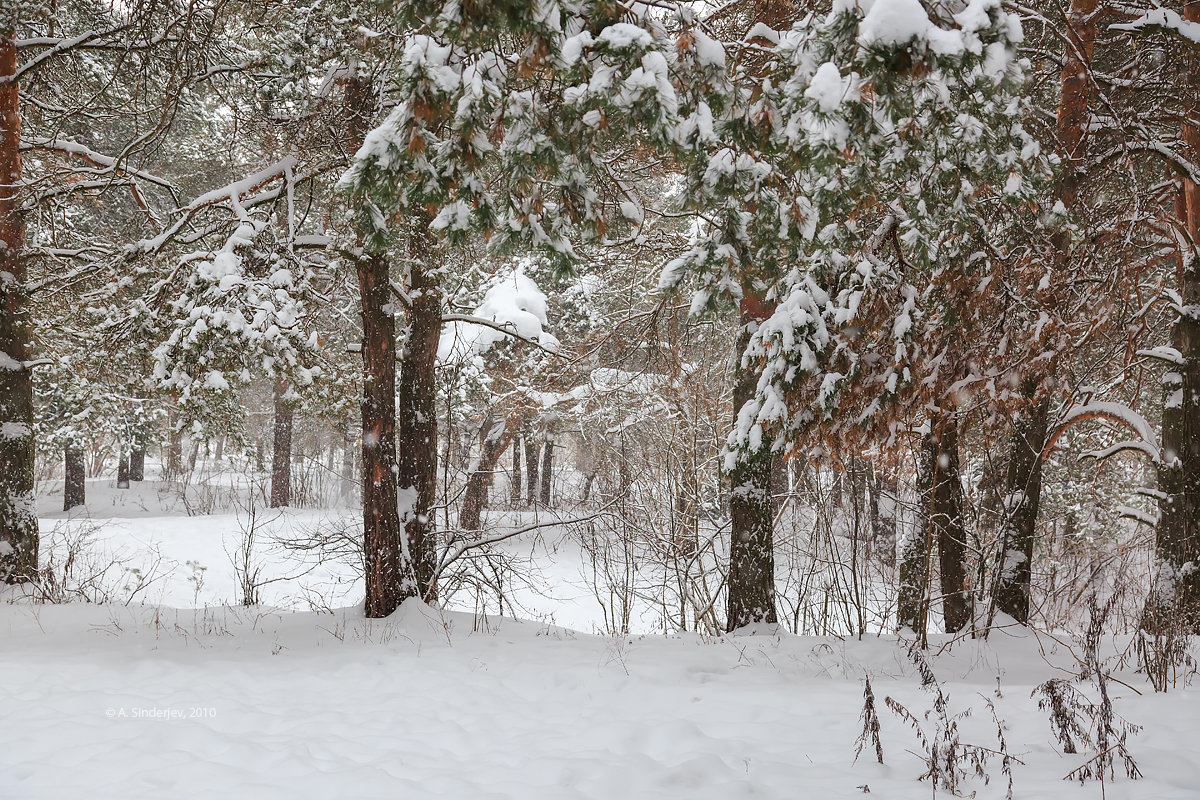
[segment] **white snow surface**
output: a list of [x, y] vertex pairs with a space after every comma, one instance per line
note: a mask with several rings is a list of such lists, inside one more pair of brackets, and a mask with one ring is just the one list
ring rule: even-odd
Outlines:
[[[227, 551], [239, 538], [236, 515], [188, 517], [150, 482], [123, 493], [96, 480], [88, 485], [91, 519], [103, 523], [99, 538], [133, 565], [138, 557], [206, 565], [203, 588], [188, 582], [186, 566], [132, 603], [37, 605], [7, 589], [0, 597], [0, 686], [5, 724], [0, 725], [0, 799], [5, 800], [216, 798], [522, 798], [687, 798], [856, 798], [864, 796], [909, 800], [931, 796], [911, 730], [883, 704], [891, 696], [921, 718], [932, 703], [897, 637], [796, 637], [769, 626], [720, 638], [692, 634], [600, 636], [552, 624], [433, 608], [411, 601], [386, 620], [363, 619], [357, 582], [344, 585], [345, 601], [323, 611], [288, 611], [277, 607], [297, 582], [271, 584], [267, 607], [213, 605], [233, 588]], [[974, 710], [959, 723], [964, 741], [995, 747], [995, 728], [983, 698], [994, 701], [1014, 764], [1014, 792], [1020, 800], [1091, 800], [1101, 788], [1062, 780], [1091, 755], [1062, 755], [1031, 690], [1049, 677], [1068, 677], [1076, 665], [1070, 638], [1009, 627], [994, 632], [989, 642], [931, 636], [930, 659], [955, 711]], [[1194, 800], [1200, 765], [1200, 692], [1190, 686], [1157, 696], [1131, 667], [1112, 663], [1122, 683], [1110, 682], [1116, 712], [1145, 728], [1127, 742], [1145, 777], [1134, 783], [1120, 774], [1104, 788], [1111, 800]], [[880, 716], [885, 765], [876, 764], [870, 747], [854, 762], [865, 674], [871, 677]], [[557, 586], [543, 602], [584, 630], [599, 614]], [[575, 571], [570, 551], [545, 546], [537, 556], [553, 584]], [[969, 781], [963, 793], [981, 799], [1005, 797], [1006, 785], [994, 758], [991, 782]], [[84, 523], [64, 521], [53, 490], [39, 500], [44, 533]], [[267, 528], [338, 519], [337, 511], [286, 511]], [[267, 557], [277, 572], [292, 569], [276, 554]]]

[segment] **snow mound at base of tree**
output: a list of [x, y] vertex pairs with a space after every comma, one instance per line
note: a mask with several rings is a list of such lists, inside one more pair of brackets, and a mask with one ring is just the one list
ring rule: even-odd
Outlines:
[[[548, 625], [445, 612], [409, 603], [387, 620], [365, 620], [356, 608], [320, 614], [233, 607], [182, 610], [151, 606], [26, 604], [0, 601], [0, 681], [6, 720], [0, 728], [0, 798], [38, 798], [419, 798], [855, 798], [868, 786], [873, 797], [929, 798], [912, 732], [882, 704], [891, 695], [921, 719], [932, 703], [896, 637], [856, 640], [766, 635], [707, 640], [692, 636], [596, 637]], [[964, 741], [994, 747], [994, 725], [982, 698], [994, 701], [1012, 754], [1025, 763], [1014, 767], [1015, 796], [1024, 800], [1100, 797], [1100, 787], [1062, 781], [1087, 755], [1062, 756], [1030, 690], [1048, 677], [1065, 677], [1074, 662], [1067, 646], [1047, 637], [997, 633], [990, 644], [933, 638], [931, 664], [949, 694], [952, 710], [975, 709], [959, 723]], [[1146, 728], [1128, 741], [1146, 778], [1132, 783], [1121, 775], [1106, 787], [1107, 798], [1195, 799], [1200, 757], [1190, 745], [1200, 733], [1200, 691], [1142, 695], [1110, 683], [1117, 712]], [[869, 748], [853, 763], [865, 674], [871, 676], [882, 722], [883, 767]], [[978, 798], [1003, 798], [1007, 785], [993, 759], [991, 784], [969, 783]], [[1120, 674], [1130, 686], [1145, 687], [1139, 675]]]

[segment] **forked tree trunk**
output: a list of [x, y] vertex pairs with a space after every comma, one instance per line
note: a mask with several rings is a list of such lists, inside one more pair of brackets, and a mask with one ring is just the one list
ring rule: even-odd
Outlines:
[[26, 280], [25, 243], [25, 220], [21, 210], [20, 101], [17, 82], [7, 77], [15, 75], [18, 65], [14, 31], [0, 31], [0, 119], [0, 425], [5, 430], [0, 439], [0, 580], [11, 583], [33, 580], [38, 564], [38, 527], [34, 504], [34, 461], [32, 376], [28, 367], [30, 344]]
[[[384, 253], [363, 253], [355, 262], [360, 291], [362, 322], [363, 393], [361, 411], [362, 433], [362, 493], [364, 533], [365, 614], [369, 619], [389, 616], [404, 599], [416, 593], [402, 584], [403, 569], [396, 475], [396, 348], [389, 263]], [[376, 104], [371, 80], [355, 74], [346, 84], [347, 136], [352, 150], [357, 148], [367, 131]]]
[[915, 631], [923, 645], [927, 633], [931, 599], [930, 585], [933, 548], [937, 547], [945, 627], [947, 632], [954, 633], [966, 628], [971, 618], [971, 605], [966, 590], [966, 529], [963, 514], [964, 503], [960, 472], [956, 413], [940, 413], [930, 420], [930, 429], [922, 439], [917, 463], [917, 524], [901, 548], [899, 565], [900, 585], [897, 620], [899, 628]]
[[[1200, 321], [1194, 313], [1180, 313], [1172, 331], [1172, 344], [1182, 357], [1182, 366], [1164, 375], [1165, 400], [1162, 416], [1161, 457], [1157, 472], [1160, 516], [1157, 526], [1156, 574], [1143, 619], [1143, 627], [1153, 633], [1176, 631], [1200, 634], [1200, 546]], [[1200, 307], [1200, 185], [1183, 176], [1175, 210], [1181, 228], [1178, 288], [1185, 310]], [[1183, 125], [1183, 139], [1190, 159], [1200, 162], [1200, 127], [1190, 121]], [[1200, 24], [1200, 3], [1185, 3], [1183, 14], [1187, 21]], [[1200, 53], [1191, 55], [1192, 84], [1200, 86]]]
[[[744, 455], [728, 474], [730, 489], [730, 560], [727, 581], [728, 602], [727, 629], [731, 630], [754, 623], [776, 622], [771, 490], [773, 454], [765, 448], [758, 452]], [[752, 297], [741, 301], [742, 332], [739, 341], [732, 410], [735, 423], [741, 407], [754, 397], [757, 381], [754, 369], [741, 366], [740, 356], [749, 344], [752, 326], [766, 318], [767, 310], [762, 302]]]
[[68, 445], [65, 450], [64, 512], [76, 507], [84, 505], [86, 501], [86, 475], [84, 455], [83, 451], [79, 446]]
[[294, 409], [286, 398], [289, 383], [281, 377], [276, 379], [273, 391], [273, 440], [270, 508], [288, 507], [291, 503], [291, 471], [294, 418]]
[[408, 555], [411, 562], [409, 574], [404, 575], [405, 591], [428, 601], [435, 600], [437, 593], [433, 581], [436, 565], [433, 509], [436, 503], [437, 433], [436, 392], [436, 359], [442, 324], [442, 296], [436, 273], [427, 262], [431, 257], [432, 243], [427, 229], [428, 219], [414, 222], [418, 229], [409, 233], [409, 256], [408, 291], [413, 303], [408, 311], [408, 335], [400, 360], [398, 399], [398, 485], [403, 496], [401, 518], [405, 528]]
[[512, 442], [514, 425], [503, 420], [495, 423], [489, 415], [480, 433], [481, 452], [478, 461], [468, 477], [464, 494], [463, 505], [459, 520], [459, 526], [465, 531], [477, 531], [481, 529], [482, 516], [488, 505], [489, 493], [493, 483], [495, 469], [502, 455]]
[[1028, 403], [1014, 424], [1005, 483], [1000, 552], [998, 561], [994, 602], [996, 609], [1008, 615], [1021, 624], [1028, 624], [1030, 617], [1031, 579], [1042, 478], [1042, 452], [1046, 442], [1049, 411], [1049, 398], [1034, 400], [1035, 384], [1031, 378], [1022, 388]]

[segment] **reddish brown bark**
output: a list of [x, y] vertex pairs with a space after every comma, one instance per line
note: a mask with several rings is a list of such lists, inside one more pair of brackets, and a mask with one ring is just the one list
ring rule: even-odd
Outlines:
[[7, 78], [16, 74], [18, 63], [13, 31], [0, 31], [0, 363], [0, 423], [5, 429], [0, 438], [0, 580], [15, 582], [31, 580], [36, 574], [38, 559], [38, 526], [33, 504], [34, 453], [32, 381], [30, 371], [24, 365], [29, 359], [30, 341], [24, 252], [26, 232], [19, 188], [21, 177], [20, 137], [21, 121], [19, 88], [16, 81]]
[[[1005, 484], [1005, 514], [995, 591], [995, 607], [1023, 624], [1030, 620], [1031, 582], [1041, 485], [1042, 453], [1045, 447], [1051, 405], [1039, 385], [1053, 370], [1052, 364], [1046, 374], [1027, 375], [1022, 385], [1026, 406], [1015, 420]], [[1056, 136], [1063, 166], [1056, 190], [1058, 199], [1068, 211], [1076, 204], [1079, 194], [1079, 170], [1089, 112], [1091, 81], [1089, 73], [1097, 32], [1095, 20], [1099, 0], [1072, 0], [1068, 16], [1067, 42], [1060, 78], [1060, 95], [1056, 121]], [[1054, 237], [1054, 270], [1056, 274], [1067, 274], [1071, 252], [1069, 233], [1064, 230]]]
[[[355, 264], [359, 283], [363, 331], [362, 348], [363, 365], [362, 430], [362, 494], [364, 530], [365, 615], [370, 618], [386, 617], [415, 592], [405, 587], [396, 477], [396, 347], [389, 263], [384, 253], [361, 253]], [[347, 81], [348, 140], [352, 149], [356, 149], [366, 135], [375, 108], [375, 97], [371, 81], [367, 77], [356, 76]]]

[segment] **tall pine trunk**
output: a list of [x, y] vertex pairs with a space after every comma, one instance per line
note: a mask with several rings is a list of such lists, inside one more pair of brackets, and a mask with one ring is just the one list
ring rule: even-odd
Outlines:
[[[732, 630], [753, 623], [777, 621], [774, 583], [773, 518], [771, 496], [773, 456], [765, 447], [758, 452], [743, 455], [729, 472], [731, 533], [729, 567], [727, 581], [728, 600], [727, 629]], [[736, 355], [735, 378], [732, 409], [735, 422], [742, 406], [754, 397], [757, 381], [755, 369], [741, 365], [741, 356], [749, 344], [752, 331], [767, 315], [766, 306], [757, 298], [750, 296], [741, 302], [742, 331]]]
[[288, 387], [287, 381], [281, 377], [276, 379], [273, 391], [273, 441], [270, 507], [274, 508], [285, 507], [291, 505], [291, 470], [294, 417], [294, 409], [286, 398]]
[[68, 444], [65, 449], [64, 512], [78, 506], [86, 504], [86, 474], [84, 454], [83, 449], [76, 445]]
[[[1183, 358], [1178, 370], [1164, 374], [1165, 401], [1162, 415], [1161, 456], [1157, 471], [1160, 515], [1156, 528], [1156, 573], [1142, 625], [1151, 632], [1183, 631], [1200, 634], [1200, 569], [1194, 568], [1200, 561], [1200, 322], [1193, 310], [1200, 307], [1200, 185], [1183, 176], [1175, 210], [1181, 229], [1178, 286], [1183, 308], [1194, 312], [1178, 314], [1172, 332], [1172, 345]], [[1192, 118], [1183, 124], [1183, 141], [1192, 163], [1200, 162], [1200, 128]], [[1182, 14], [1189, 22], [1200, 23], [1200, 2], [1186, 3]], [[1200, 86], [1200, 55], [1191, 55], [1192, 82]]]
[[956, 415], [950, 414], [946, 420], [941, 434], [936, 441], [933, 467], [935, 471], [932, 501], [928, 507], [930, 524], [938, 545], [940, 585], [943, 598], [943, 615], [946, 633], [955, 633], [965, 629], [971, 620], [972, 607], [967, 585], [967, 534], [963, 513], [964, 505]]
[[33, 497], [34, 477], [33, 404], [32, 376], [28, 367], [30, 342], [24, 249], [26, 232], [19, 188], [21, 179], [20, 134], [20, 98], [17, 82], [7, 76], [14, 76], [18, 66], [14, 31], [0, 31], [0, 129], [0, 424], [5, 432], [0, 437], [0, 580], [12, 583], [32, 580], [38, 566], [38, 529]]
[[[360, 293], [362, 323], [363, 393], [361, 411], [362, 433], [362, 496], [364, 532], [365, 614], [369, 619], [389, 616], [404, 599], [416, 593], [404, 585], [397, 483], [395, 392], [396, 386], [396, 344], [389, 262], [385, 253], [364, 252], [355, 261]], [[375, 106], [375, 94], [369, 77], [356, 75], [347, 81], [346, 96], [350, 149], [356, 149], [366, 134]]]
[[433, 509], [436, 503], [437, 433], [436, 394], [436, 359], [442, 324], [442, 296], [435, 269], [427, 262], [432, 256], [432, 244], [428, 229], [429, 220], [417, 220], [408, 240], [409, 256], [408, 291], [413, 303], [408, 310], [408, 335], [400, 358], [397, 429], [398, 465], [397, 481], [404, 498], [401, 513], [412, 574], [405, 576], [406, 590], [429, 602], [437, 598], [433, 581], [436, 564]]
[[1036, 382], [1028, 378], [1022, 388], [1027, 404], [1015, 420], [1010, 446], [1004, 492], [1004, 507], [1001, 519], [1001, 546], [997, 566], [994, 597], [995, 608], [1022, 624], [1028, 624], [1030, 616], [1032, 565], [1036, 540], [1036, 528], [1040, 502], [1042, 475], [1042, 452], [1046, 442], [1049, 412], [1049, 398], [1036, 399]]
[[[1043, 375], [1030, 375], [1024, 379], [1022, 389], [1026, 404], [1014, 424], [1005, 483], [1001, 546], [995, 585], [994, 607], [1026, 625], [1030, 618], [1031, 579], [1036, 525], [1041, 491], [1042, 450], [1045, 445], [1049, 418], [1049, 402], [1039, 387]], [[1060, 81], [1060, 95], [1056, 118], [1056, 136], [1064, 165], [1056, 189], [1057, 199], [1070, 211], [1078, 202], [1080, 183], [1079, 168], [1089, 112], [1090, 92], [1089, 69], [1096, 38], [1095, 16], [1099, 0], [1071, 0], [1066, 33], [1069, 41], [1064, 50]], [[1068, 274], [1070, 270], [1071, 245], [1068, 231], [1062, 231], [1054, 236], [1054, 269], [1057, 274]]]

